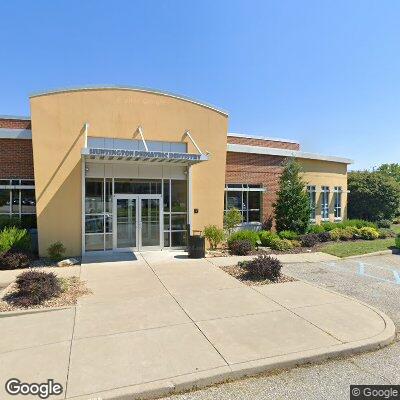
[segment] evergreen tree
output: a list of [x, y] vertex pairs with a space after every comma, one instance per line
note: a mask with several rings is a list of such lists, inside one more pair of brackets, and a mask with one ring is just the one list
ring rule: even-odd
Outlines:
[[309, 224], [311, 210], [309, 197], [306, 191], [306, 183], [300, 178], [301, 167], [294, 159], [290, 159], [285, 163], [283, 172], [280, 179], [280, 188], [277, 194], [277, 199], [274, 204], [276, 228], [278, 232], [285, 230], [291, 230], [300, 234], [305, 233]]

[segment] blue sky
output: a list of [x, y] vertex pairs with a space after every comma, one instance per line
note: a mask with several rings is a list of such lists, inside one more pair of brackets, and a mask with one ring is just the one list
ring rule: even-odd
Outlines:
[[387, 0], [305, 1], [215, 1], [117, 1], [52, 1], [15, 1], [0, 2], [0, 29], [0, 114], [29, 115], [29, 94], [48, 89], [89, 84], [119, 84], [155, 88], [184, 95], [210, 103], [230, 113], [230, 132], [288, 138], [300, 141], [305, 151], [350, 157], [356, 161], [352, 168], [369, 168], [384, 162], [400, 162], [400, 2]]

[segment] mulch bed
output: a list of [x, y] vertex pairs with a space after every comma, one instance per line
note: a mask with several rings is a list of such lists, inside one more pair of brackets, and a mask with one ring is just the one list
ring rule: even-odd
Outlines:
[[281, 274], [277, 281], [273, 281], [266, 279], [267, 280], [260, 279], [256, 279], [248, 277], [247, 271], [238, 265], [232, 265], [230, 266], [224, 266], [220, 267], [222, 270], [235, 278], [239, 280], [243, 283], [249, 286], [256, 286], [280, 283], [298, 281], [294, 278], [283, 274]]
[[[273, 250], [267, 247], [256, 250], [251, 251], [248, 255], [252, 255], [256, 256], [258, 255], [265, 254], [269, 255], [272, 254], [293, 254], [308, 253], [315, 252], [319, 251], [321, 247], [320, 244], [318, 244], [312, 248], [302, 247], [296, 247], [292, 249], [285, 251]], [[223, 257], [233, 256], [228, 249], [219, 249], [217, 250], [207, 251], [206, 258]]]
[[62, 280], [62, 285], [64, 289], [60, 296], [47, 300], [41, 304], [28, 307], [23, 307], [14, 303], [16, 288], [15, 284], [10, 284], [3, 294], [3, 296], [0, 300], [0, 312], [35, 309], [43, 309], [59, 307], [66, 307], [76, 305], [79, 297], [93, 293], [86, 287], [86, 282], [82, 281], [74, 275], [73, 277], [63, 278], [58, 278]]

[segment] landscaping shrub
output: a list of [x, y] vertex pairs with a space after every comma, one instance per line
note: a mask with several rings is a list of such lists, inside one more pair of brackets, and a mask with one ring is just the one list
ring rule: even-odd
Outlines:
[[376, 221], [378, 222], [376, 224], [378, 228], [390, 228], [392, 223], [391, 220], [389, 220], [385, 219], [385, 220]]
[[228, 246], [229, 248], [231, 242], [239, 240], [249, 240], [252, 244], [253, 247], [257, 246], [260, 240], [259, 241], [259, 236], [257, 232], [248, 230], [241, 230], [230, 235], [227, 241], [228, 242]]
[[317, 244], [318, 240], [318, 236], [319, 235], [310, 233], [301, 236], [301, 243], [303, 247], [313, 247]]
[[378, 238], [379, 236], [379, 232], [374, 228], [368, 227], [364, 227], [359, 230], [361, 238], [369, 240], [373, 240]]
[[325, 232], [325, 227], [323, 225], [319, 225], [313, 224], [314, 225], [310, 225], [307, 231], [307, 233], [311, 233], [318, 234]]
[[63, 257], [65, 253], [66, 249], [64, 245], [59, 241], [55, 242], [48, 247], [47, 251], [49, 258], [55, 261], [61, 260]]
[[331, 231], [330, 232], [331, 240], [337, 241], [342, 240], [344, 241], [351, 240], [360, 236], [358, 228], [350, 226], [349, 226], [345, 228], [337, 228]]
[[270, 242], [270, 248], [274, 250], [282, 251], [286, 251], [290, 250], [294, 247], [291, 241], [287, 239], [281, 239], [278, 237], [273, 239]]
[[28, 255], [24, 253], [18, 252], [8, 252], [0, 254], [0, 270], [10, 270], [17, 269], [28, 268], [30, 264], [30, 259]]
[[16, 281], [17, 291], [15, 295], [18, 303], [27, 306], [40, 304], [49, 299], [58, 296], [61, 292], [61, 287], [57, 276], [53, 273], [49, 273], [31, 270], [31, 271], [24, 272], [17, 277]]
[[279, 236], [277, 234], [270, 231], [263, 231], [259, 232], [259, 238], [262, 246], [269, 247], [270, 247], [271, 241], [278, 238], [279, 240]]
[[324, 228], [325, 231], [332, 231], [334, 229], [340, 228], [337, 223], [326, 221], [328, 222], [324, 222], [320, 225]]
[[395, 245], [399, 250], [400, 248], [400, 234], [398, 234], [395, 240]]
[[230, 242], [229, 247], [231, 253], [235, 255], [247, 255], [253, 250], [254, 246], [253, 246], [251, 241], [247, 239], [242, 239], [240, 240], [236, 240], [232, 242]]
[[301, 242], [298, 240], [293, 240], [289, 241], [291, 242], [293, 248], [301, 247]]
[[378, 229], [379, 237], [379, 238], [383, 239], [392, 237], [396, 237], [396, 232], [393, 231], [393, 230], [386, 228], [380, 228], [382, 229]]
[[296, 240], [299, 238], [299, 234], [293, 231], [287, 230], [277, 233], [281, 239]]
[[20, 228], [21, 226], [21, 221], [19, 217], [6, 215], [4, 215], [4, 214], [0, 216], [0, 230], [4, 230], [2, 229], [7, 228], [15, 227]]
[[224, 214], [224, 227], [227, 231], [229, 235], [230, 235], [232, 231], [236, 226], [242, 222], [242, 216], [241, 212], [237, 209], [233, 208], [229, 210]]
[[377, 226], [374, 222], [368, 221], [361, 219], [348, 219], [341, 223], [343, 226], [344, 227], [352, 226], [357, 228], [368, 227], [377, 228]]
[[319, 242], [326, 242], [331, 240], [331, 236], [330, 232], [320, 232], [322, 233], [317, 233], [317, 237]]
[[217, 225], [209, 225], [204, 228], [204, 235], [210, 244], [211, 249], [213, 250], [217, 248], [220, 243], [224, 240], [224, 231], [216, 226]]
[[29, 251], [31, 244], [30, 236], [26, 229], [20, 229], [16, 227], [7, 227], [0, 232], [0, 252], [7, 252], [13, 250]]
[[396, 216], [393, 220], [393, 224], [400, 224], [400, 216]]
[[281, 262], [277, 259], [273, 257], [264, 254], [260, 255], [253, 260], [240, 264], [246, 271], [250, 278], [259, 279], [267, 279], [273, 281], [277, 281], [281, 274], [281, 270], [282, 266]]

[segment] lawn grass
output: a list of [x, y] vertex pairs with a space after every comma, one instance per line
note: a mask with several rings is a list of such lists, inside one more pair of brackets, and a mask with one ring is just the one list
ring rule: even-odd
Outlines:
[[393, 224], [391, 227], [392, 230], [398, 234], [400, 234], [400, 224]]
[[384, 250], [388, 250], [394, 247], [395, 243], [395, 238], [389, 238], [387, 239], [364, 240], [341, 242], [330, 243], [321, 247], [320, 251], [339, 257], [346, 257], [356, 255], [360, 255]]

